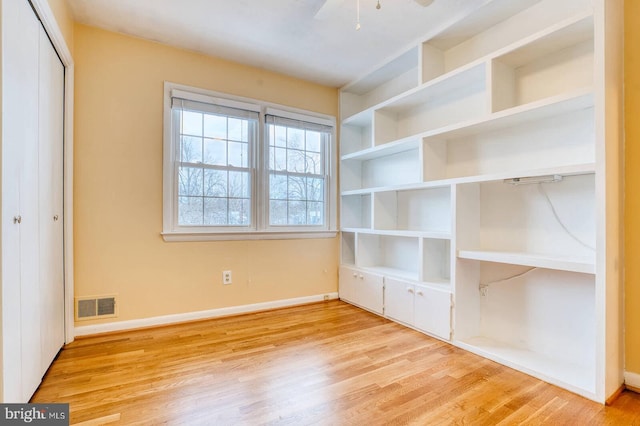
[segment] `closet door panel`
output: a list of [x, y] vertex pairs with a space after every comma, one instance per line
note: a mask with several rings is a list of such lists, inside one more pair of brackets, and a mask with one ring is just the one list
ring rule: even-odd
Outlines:
[[40, 306], [42, 337], [41, 373], [44, 374], [64, 343], [64, 291], [63, 250], [63, 141], [64, 105], [64, 68], [44, 30], [40, 28], [39, 66], [40, 70], [39, 93], [39, 145], [40, 161], [39, 174], [40, 226]]
[[[23, 402], [29, 399], [41, 381], [40, 362], [41, 342], [39, 306], [39, 229], [38, 170], [39, 166], [38, 135], [39, 35], [40, 25], [27, 1], [19, 1], [11, 6], [16, 8], [15, 20], [11, 25], [18, 25], [8, 31], [20, 41], [16, 47], [20, 52], [14, 58], [18, 63], [7, 63], [8, 68], [15, 67], [16, 79], [4, 86], [13, 91], [7, 105], [19, 109], [9, 126], [20, 128], [15, 139], [6, 142], [19, 144], [22, 154], [19, 177], [20, 229], [20, 281], [20, 298], [14, 302], [20, 304], [20, 367], [22, 382], [20, 398]], [[16, 318], [9, 321], [15, 326]]]
[[[25, 20], [24, 6], [28, 6], [26, 2], [15, 2], [3, 5], [2, 16], [2, 76], [3, 80], [2, 103], [3, 126], [2, 149], [2, 310], [2, 334], [3, 390], [4, 402], [22, 402], [21, 328], [18, 323], [21, 319], [21, 301], [20, 232], [21, 224], [17, 223], [20, 216], [20, 174], [22, 159], [22, 142], [29, 133], [30, 127], [26, 120], [28, 116], [26, 112], [32, 104], [29, 100], [29, 85], [30, 76], [23, 71], [33, 63], [33, 59], [29, 53], [37, 49], [37, 45], [29, 47], [35, 39], [28, 37], [30, 27]], [[20, 43], [10, 43], [12, 39], [22, 39]], [[23, 31], [27, 36], [22, 37]], [[24, 94], [26, 99], [22, 100]]]

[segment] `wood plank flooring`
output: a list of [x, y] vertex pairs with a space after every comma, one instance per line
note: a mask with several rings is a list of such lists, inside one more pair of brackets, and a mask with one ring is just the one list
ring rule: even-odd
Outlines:
[[321, 303], [239, 316], [80, 339], [67, 346], [51, 367], [31, 402], [70, 402], [71, 424], [181, 425], [475, 425], [549, 424], [554, 425], [640, 425], [640, 395], [624, 391], [612, 406], [605, 407], [553, 386], [339, 301]]

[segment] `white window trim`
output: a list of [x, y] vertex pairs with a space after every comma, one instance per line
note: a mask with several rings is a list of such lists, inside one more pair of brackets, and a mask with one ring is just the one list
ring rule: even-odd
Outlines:
[[[337, 164], [336, 121], [335, 117], [266, 102], [216, 92], [165, 81], [164, 85], [163, 146], [163, 230], [161, 234], [165, 241], [201, 241], [279, 239], [330, 238], [337, 236]], [[245, 229], [234, 227], [195, 227], [177, 226], [177, 201], [174, 165], [176, 151], [173, 142], [173, 125], [171, 105], [172, 94], [178, 96], [203, 102], [220, 104], [245, 109], [260, 111], [258, 132], [260, 136], [254, 154], [256, 171], [251, 193], [254, 215], [253, 226]], [[266, 113], [307, 121], [311, 118], [315, 122], [333, 127], [333, 132], [327, 155], [329, 163], [329, 177], [326, 192], [326, 223], [320, 230], [318, 226], [271, 226], [267, 223], [268, 213], [268, 160], [265, 150], [266, 127], [264, 118]]]

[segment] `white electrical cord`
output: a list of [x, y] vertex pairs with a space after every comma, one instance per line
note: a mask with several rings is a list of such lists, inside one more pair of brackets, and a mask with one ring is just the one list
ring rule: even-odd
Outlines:
[[563, 222], [559, 216], [542, 183], [539, 183], [538, 186], [539, 191], [545, 199], [551, 210], [555, 218], [559, 224], [569, 236], [581, 245], [590, 250], [595, 251], [596, 249], [583, 241], [579, 238], [572, 232], [568, 228]]
[[524, 276], [537, 269], [539, 268], [537, 267], [531, 267], [523, 272], [504, 278], [503, 278], [485, 283], [480, 283], [479, 288], [482, 289], [487, 287], [492, 284], [500, 283], [510, 281], [510, 280]]

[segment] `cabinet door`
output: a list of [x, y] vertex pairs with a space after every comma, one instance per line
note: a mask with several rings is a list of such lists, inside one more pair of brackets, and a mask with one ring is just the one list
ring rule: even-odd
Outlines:
[[339, 295], [340, 299], [352, 303], [356, 303], [356, 299], [358, 280], [359, 275], [358, 271], [352, 268], [341, 266], [339, 270]]
[[451, 293], [446, 291], [420, 286], [416, 286], [415, 301], [414, 323], [415, 327], [429, 333], [447, 340], [449, 340], [451, 335]]
[[411, 283], [405, 281], [387, 278], [385, 280], [385, 316], [413, 326], [414, 318], [414, 302], [415, 286]]
[[383, 285], [384, 281], [383, 276], [366, 272], [360, 271], [358, 275], [358, 279], [356, 299], [356, 303], [364, 308], [376, 313], [381, 314], [383, 313]]

